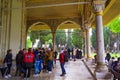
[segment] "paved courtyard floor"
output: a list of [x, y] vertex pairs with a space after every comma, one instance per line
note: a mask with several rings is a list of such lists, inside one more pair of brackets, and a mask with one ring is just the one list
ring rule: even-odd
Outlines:
[[[31, 76], [29, 80], [94, 80], [90, 73], [85, 66], [81, 60], [79, 60], [75, 61], [75, 62], [71, 60], [72, 61], [67, 62], [65, 65], [66, 72], [67, 74], [66, 75], [61, 77], [60, 74], [61, 74], [61, 70], [59, 61], [58, 60], [56, 65], [53, 66], [55, 66], [52, 72], [53, 73], [49, 73], [41, 72], [39, 77], [33, 77], [33, 74], [31, 74]], [[23, 78], [21, 77], [15, 77], [14, 74], [11, 75], [13, 76], [7, 80], [23, 80]], [[0, 79], [1, 80], [5, 80], [7, 79], [1, 78]], [[12, 74], [13, 73], [14, 73], [14, 70], [12, 70]]]

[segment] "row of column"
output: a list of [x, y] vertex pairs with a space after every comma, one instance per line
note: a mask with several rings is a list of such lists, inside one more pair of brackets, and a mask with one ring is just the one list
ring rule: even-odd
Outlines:
[[[105, 0], [102, 1], [98, 0], [99, 1], [94, 1], [93, 4], [95, 16], [96, 23], [95, 28], [96, 26], [96, 36], [97, 50], [97, 62], [96, 71], [100, 71], [104, 70], [105, 64], [105, 60], [104, 53], [105, 55], [104, 46], [104, 42], [103, 29], [102, 16], [105, 3]], [[91, 49], [90, 43], [90, 39], [89, 26], [91, 25], [86, 25], [85, 28], [84, 32], [82, 33], [84, 33], [85, 47], [85, 52], [87, 57], [87, 61], [90, 57], [91, 51], [90, 47]]]

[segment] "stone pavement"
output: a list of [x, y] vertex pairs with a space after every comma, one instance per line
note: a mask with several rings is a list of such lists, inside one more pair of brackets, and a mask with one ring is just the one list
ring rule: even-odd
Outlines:
[[[66, 75], [62, 77], [60, 76], [61, 72], [61, 70], [60, 65], [58, 60], [57, 63], [54, 68], [52, 73], [49, 73], [41, 72], [39, 77], [33, 77], [33, 74], [31, 74], [31, 76], [29, 80], [94, 80], [92, 76], [88, 70], [85, 66], [83, 62], [80, 60], [75, 61], [75, 62], [71, 60], [72, 61], [67, 62], [65, 65], [66, 72], [67, 74]], [[11, 78], [7, 79], [9, 80], [22, 80], [22, 78], [20, 77], [14, 77], [14, 75], [13, 77], [14, 73]], [[6, 79], [0, 78], [0, 80], [6, 80]]]

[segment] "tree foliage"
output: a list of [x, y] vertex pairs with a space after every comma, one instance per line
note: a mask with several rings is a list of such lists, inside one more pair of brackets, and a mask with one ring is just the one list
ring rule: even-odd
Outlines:
[[61, 45], [65, 45], [66, 43], [66, 35], [65, 30], [57, 30], [56, 35], [56, 44], [59, 45], [60, 44]]
[[120, 17], [115, 18], [112, 22], [111, 22], [107, 25], [111, 31], [115, 33], [119, 33], [120, 31]]
[[83, 44], [83, 40], [82, 31], [78, 30], [74, 30], [72, 36], [72, 42], [74, 46], [75, 47], [82, 48]]
[[32, 46], [35, 42], [37, 38], [38, 40], [38, 36], [36, 36], [40, 34], [39, 33], [38, 31], [33, 31], [29, 33], [30, 37], [31, 42], [32, 40]]
[[39, 38], [42, 44], [45, 44], [47, 40], [48, 42], [51, 38], [52, 40], [52, 36], [51, 32], [47, 31], [40, 31], [40, 33]]
[[73, 38], [72, 35], [71, 30], [69, 29], [66, 36], [67, 40], [66, 44], [67, 42], [67, 45], [66, 46], [70, 48], [73, 48], [74, 44], [73, 46], [72, 39]]
[[[45, 44], [48, 40], [49, 43], [49, 40], [52, 40], [52, 35], [50, 31], [51, 30], [43, 30], [39, 31], [32, 31], [29, 33], [30, 37], [30, 39], [32, 42], [33, 45], [35, 43], [36, 39], [39, 39], [40, 40], [39, 44]], [[40, 46], [41, 45], [39, 45], [39, 46]]]
[[110, 30], [106, 27], [103, 28], [104, 36], [104, 44], [106, 49], [107, 45], [110, 45], [110, 39], [111, 35], [110, 34]]
[[93, 27], [92, 32], [91, 41], [93, 49], [94, 48], [96, 48], [96, 29], [94, 28]]
[[32, 47], [32, 43], [30, 39], [27, 39], [27, 43], [26, 47], [28, 48]]
[[[116, 40], [116, 34], [111, 31], [110, 30], [108, 27], [103, 27], [104, 43], [105, 49], [106, 50], [112, 50], [113, 48], [114, 43]], [[96, 41], [96, 29], [94, 27], [92, 30], [92, 34], [91, 39], [92, 47], [96, 49], [97, 48]]]

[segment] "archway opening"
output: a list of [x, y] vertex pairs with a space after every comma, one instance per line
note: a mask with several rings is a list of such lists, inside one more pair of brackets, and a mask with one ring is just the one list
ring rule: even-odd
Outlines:
[[71, 52], [73, 48], [77, 48], [82, 49], [83, 47], [83, 42], [84, 44], [83, 39], [82, 32], [80, 26], [80, 25], [73, 21], [68, 20], [63, 22], [58, 26], [56, 33], [56, 43], [58, 50], [62, 50], [60, 49], [64, 47], [65, 48], [70, 48]]
[[42, 22], [37, 22], [33, 24], [29, 27], [27, 36], [27, 40], [26, 43], [27, 41], [26, 47], [29, 48], [29, 47], [36, 48], [52, 48], [52, 36], [50, 26], [49, 27], [46, 23]]

